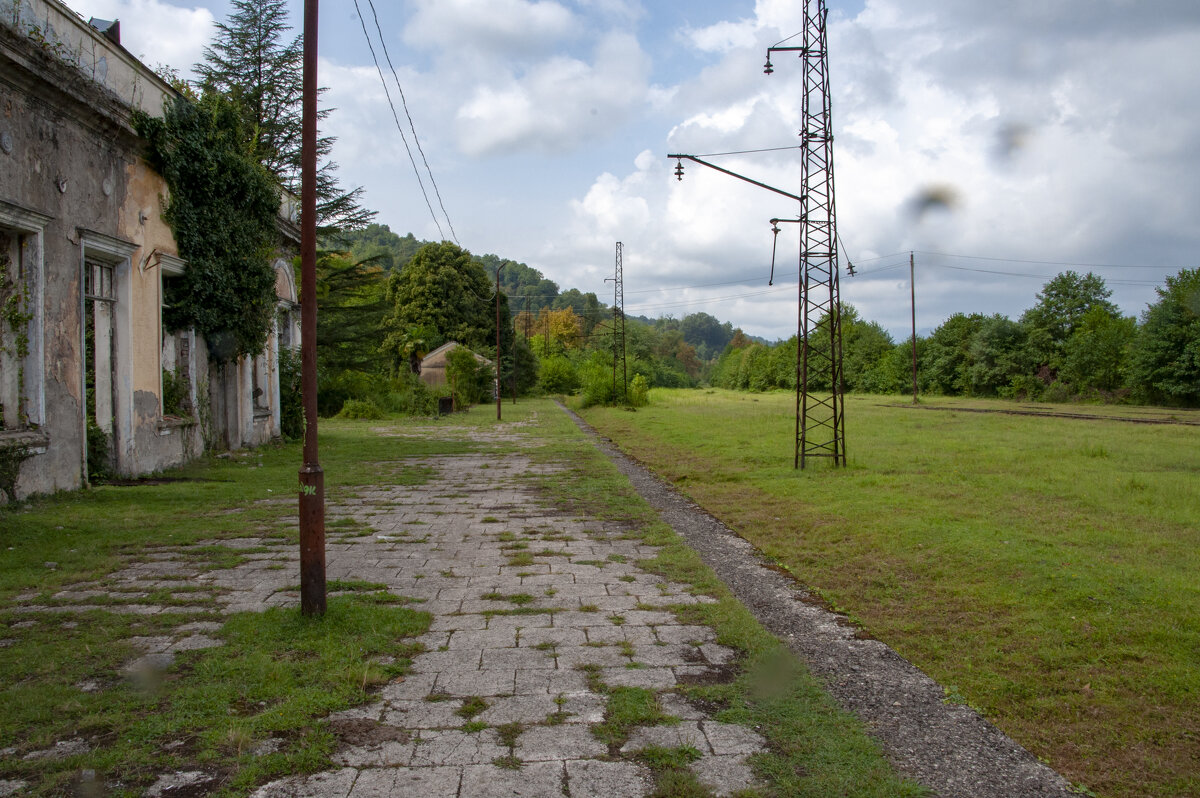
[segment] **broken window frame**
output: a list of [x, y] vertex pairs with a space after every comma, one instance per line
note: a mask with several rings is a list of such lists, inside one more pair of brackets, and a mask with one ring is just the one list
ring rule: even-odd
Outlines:
[[[87, 351], [86, 302], [111, 303], [112, 314], [111, 369], [113, 375], [111, 403], [112, 423], [110, 443], [113, 464], [120, 473], [131, 467], [133, 436], [132, 359], [132, 291], [131, 258], [138, 247], [133, 243], [84, 228], [77, 228], [80, 249], [79, 296], [80, 396], [86, 398], [88, 365], [95, 353]], [[89, 263], [111, 268], [111, 272], [103, 269], [111, 278], [110, 282], [101, 281], [97, 287], [94, 276], [89, 280]], [[87, 441], [88, 403], [83, 401], [79, 418], [83, 440]], [[88, 474], [87, 447], [82, 447], [83, 474]], [[99, 293], [88, 294], [87, 289], [98, 289]]]
[[167, 330], [163, 320], [165, 311], [169, 306], [166, 300], [166, 280], [183, 277], [187, 262], [178, 257], [155, 251], [145, 267], [157, 269], [158, 287], [158, 325], [160, 349], [160, 371], [170, 372], [187, 382], [187, 392], [180, 414], [168, 414], [166, 404], [166, 386], [160, 372], [158, 393], [160, 421], [171, 415], [186, 419], [194, 418], [195, 411], [195, 381], [193, 355], [195, 348], [195, 332], [191, 329], [172, 332]]
[[[40, 429], [45, 420], [44, 309], [44, 230], [52, 217], [0, 199], [0, 232], [8, 239], [7, 246], [10, 268], [17, 275], [13, 286], [23, 294], [22, 313], [29, 316], [22, 329], [11, 329], [7, 323], [0, 321], [0, 339], [3, 343], [4, 354], [0, 355], [0, 373], [16, 371], [16, 379], [8, 384], [0, 375], [0, 402], [4, 407], [0, 420], [0, 434]], [[23, 333], [26, 341], [26, 354], [18, 359], [16, 341]]]

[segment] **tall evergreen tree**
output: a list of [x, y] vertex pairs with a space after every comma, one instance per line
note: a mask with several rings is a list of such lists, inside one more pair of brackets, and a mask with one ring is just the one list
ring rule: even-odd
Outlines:
[[[288, 41], [289, 24], [285, 0], [232, 0], [233, 11], [226, 22], [219, 24], [212, 44], [204, 50], [204, 61], [195, 65], [201, 89], [225, 93], [240, 106], [250, 144], [259, 161], [291, 192], [299, 195], [301, 160], [301, 121], [303, 90], [302, 38], [298, 36]], [[328, 159], [335, 139], [326, 136], [318, 138], [317, 221], [320, 232], [327, 236], [364, 226], [375, 214], [360, 205], [361, 187], [346, 191], [337, 183], [336, 164]], [[327, 109], [319, 111], [319, 118], [327, 117]]]

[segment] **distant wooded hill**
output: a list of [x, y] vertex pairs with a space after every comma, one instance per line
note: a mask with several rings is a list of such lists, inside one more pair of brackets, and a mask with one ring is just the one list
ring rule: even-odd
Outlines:
[[[501, 289], [509, 299], [509, 307], [514, 317], [525, 311], [535, 315], [543, 309], [558, 310], [569, 308], [584, 321], [587, 330], [611, 316], [612, 309], [593, 292], [582, 292], [576, 288], [561, 289], [557, 283], [545, 277], [538, 269], [494, 254], [473, 255], [473, 259], [482, 265], [488, 274], [494, 276], [498, 266], [502, 266], [500, 274]], [[344, 237], [352, 258], [357, 261], [370, 260], [386, 271], [402, 269], [423, 245], [430, 243], [416, 238], [410, 233], [402, 236], [395, 233], [385, 224], [370, 224], [361, 230], [347, 233]], [[642, 316], [627, 316], [627, 321], [639, 322], [662, 331], [678, 331], [684, 341], [694, 347], [700, 360], [707, 362], [718, 357], [733, 338], [735, 330], [731, 324], [702, 312], [685, 316], [681, 319], [667, 318], [653, 319]], [[766, 343], [765, 339], [749, 336], [749, 340]]]

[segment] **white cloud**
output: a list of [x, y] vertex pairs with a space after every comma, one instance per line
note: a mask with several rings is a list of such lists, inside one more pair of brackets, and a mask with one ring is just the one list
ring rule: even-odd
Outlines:
[[756, 27], [752, 22], [742, 21], [735, 22], [723, 21], [704, 28], [687, 30], [685, 34], [698, 49], [705, 52], [723, 53], [736, 48], [753, 46], [756, 42]]
[[[1191, 261], [1200, 243], [1193, 210], [1200, 205], [1200, 186], [1181, 177], [1200, 169], [1200, 88], [1193, 77], [1200, 66], [1200, 34], [1187, 4], [1158, 0], [1159, 21], [1130, 21], [1127, 6], [1108, 4], [1078, 20], [1030, 6], [1017, 15], [919, 0], [870, 0], [855, 18], [831, 17], [831, 58], [839, 227], [852, 256], [863, 258], [913, 249], [1032, 260], [1157, 265], [1157, 271], [1100, 270], [1126, 311], [1135, 314], [1152, 295], [1150, 286], [1125, 285], [1128, 278], [1152, 283]], [[786, 202], [691, 163], [681, 185], [667, 177], [671, 164], [600, 175], [570, 207], [574, 240], [604, 269], [604, 245], [615, 238], [643, 237], [644, 271], [637, 276], [651, 285], [696, 285], [725, 276], [732, 280], [765, 272], [771, 245], [765, 219], [786, 212]], [[801, 29], [794, 2], [759, 0], [752, 20], [732, 20], [682, 32], [692, 48], [720, 57], [690, 81], [654, 88], [659, 106], [678, 119], [660, 151], [708, 152], [795, 144], [802, 66], [780, 60], [770, 81], [756, 74], [764, 38]], [[988, 263], [918, 255], [918, 322], [926, 332], [954, 311], [1019, 314], [1059, 266], [995, 263], [993, 271], [1027, 272], [1029, 277], [987, 273]], [[843, 278], [844, 297], [901, 337], [908, 333], [907, 255], [883, 275]], [[703, 309], [765, 335], [794, 327], [794, 302], [743, 299]], [[801, 185], [794, 151], [718, 160], [720, 165], [787, 189]], [[918, 218], [912, 212], [911, 198], [934, 184], [951, 186], [960, 200], [952, 209]], [[675, 297], [733, 295], [747, 287], [670, 290]], [[1030, 31], [1027, 17], [1045, 24]]]
[[634, 22], [646, 16], [646, 10], [641, 0], [575, 0], [576, 4], [582, 9], [595, 11], [607, 17], [627, 22]]
[[655, 194], [654, 180], [662, 162], [648, 149], [639, 154], [635, 160], [635, 171], [622, 180], [607, 172], [599, 176], [582, 199], [571, 203], [576, 219], [575, 237], [589, 246], [606, 246], [608, 242], [644, 232], [651, 221], [649, 194]]
[[509, 76], [506, 81], [478, 86], [457, 113], [459, 144], [464, 153], [475, 156], [518, 151], [566, 152], [578, 148], [582, 142], [604, 137], [647, 101], [648, 60], [635, 38], [627, 34], [612, 33], [599, 40], [592, 65], [573, 58], [556, 56], [539, 63], [520, 76]]
[[569, 9], [551, 0], [418, 0], [416, 13], [405, 28], [405, 40], [413, 47], [432, 49], [452, 48], [456, 51], [483, 51], [517, 57], [554, 48], [561, 39], [578, 31], [578, 21]]
[[172, 66], [185, 76], [191, 77], [191, 67], [202, 59], [203, 49], [209, 42], [214, 32], [215, 19], [211, 11], [204, 7], [180, 8], [158, 0], [88, 0], [85, 16], [121, 20], [122, 45], [145, 63], [153, 67], [160, 64]]

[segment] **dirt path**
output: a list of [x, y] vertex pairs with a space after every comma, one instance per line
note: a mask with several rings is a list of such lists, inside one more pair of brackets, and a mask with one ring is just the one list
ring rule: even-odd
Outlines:
[[636, 489], [704, 560], [769, 631], [778, 636], [822, 678], [831, 694], [846, 708], [861, 718], [898, 768], [946, 798], [1066, 797], [1076, 795], [1068, 782], [964, 704], [945, 703], [943, 688], [880, 641], [857, 638], [855, 629], [841, 617], [824, 609], [790, 577], [772, 569], [756, 548], [625, 454], [572, 413], [574, 420], [629, 479]]

